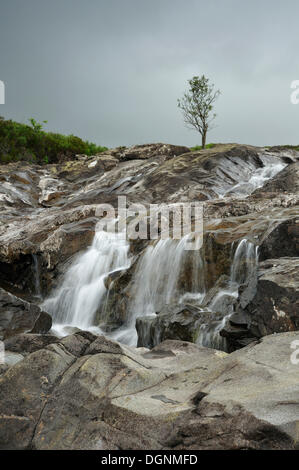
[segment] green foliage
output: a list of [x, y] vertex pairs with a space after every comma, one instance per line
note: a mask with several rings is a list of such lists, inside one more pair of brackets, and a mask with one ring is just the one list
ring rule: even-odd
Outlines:
[[[198, 146], [191, 147], [190, 150], [193, 151], [198, 151], [203, 149], [202, 145], [196, 145]], [[212, 143], [210, 143], [205, 145], [205, 149], [213, 148], [213, 147], [218, 144]]]
[[36, 133], [41, 132], [43, 129], [43, 124], [47, 123], [47, 121], [43, 121], [43, 123], [38, 123], [34, 118], [30, 118], [29, 121], [30, 122], [33, 129]]
[[107, 148], [85, 141], [78, 137], [73, 135], [63, 135], [58, 133], [46, 132], [42, 129], [47, 120], [40, 123], [32, 118], [29, 119], [30, 125], [23, 124], [0, 118], [0, 163], [7, 163], [13, 161], [24, 160], [35, 163], [42, 164], [55, 163], [73, 158], [77, 154], [82, 154], [91, 155], [105, 151]]
[[[299, 145], [290, 145], [286, 144], [288, 145], [284, 145], [274, 146], [274, 147], [279, 148], [283, 150], [283, 149], [287, 149], [292, 150], [299, 151]], [[266, 147], [271, 149], [273, 146], [271, 146]]]

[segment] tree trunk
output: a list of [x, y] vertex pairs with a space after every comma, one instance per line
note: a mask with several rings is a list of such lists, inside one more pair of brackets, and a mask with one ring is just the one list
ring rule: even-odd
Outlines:
[[205, 131], [202, 135], [202, 149], [205, 149], [206, 141], [206, 133]]

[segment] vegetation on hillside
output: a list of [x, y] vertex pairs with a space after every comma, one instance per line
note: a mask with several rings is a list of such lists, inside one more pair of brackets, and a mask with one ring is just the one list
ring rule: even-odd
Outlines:
[[[202, 145], [197, 145], [195, 146], [190, 148], [192, 152], [193, 151], [198, 151], [203, 149]], [[205, 149], [213, 148], [213, 147], [218, 144], [212, 143], [210, 143], [205, 145]]]
[[266, 146], [266, 148], [273, 149], [281, 150], [285, 149], [299, 151], [299, 145], [291, 145], [288, 144], [284, 145], [268, 146]]
[[93, 155], [108, 149], [87, 141], [84, 141], [80, 138], [74, 135], [64, 135], [57, 133], [43, 131], [43, 125], [47, 122], [39, 123], [32, 118], [29, 119], [30, 125], [15, 122], [11, 120], [6, 120], [0, 117], [0, 163], [6, 163], [14, 161], [24, 160], [33, 163], [43, 164], [52, 163], [56, 163], [72, 158], [77, 154]]

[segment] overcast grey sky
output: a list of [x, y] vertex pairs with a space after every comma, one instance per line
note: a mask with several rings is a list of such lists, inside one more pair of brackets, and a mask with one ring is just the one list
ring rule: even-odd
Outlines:
[[206, 74], [222, 92], [216, 106], [217, 126], [208, 136], [207, 142], [236, 142], [260, 145], [285, 143], [298, 144], [299, 105], [290, 104], [290, 83], [299, 78], [299, 4], [298, 0], [204, 0], [0, 0], [0, 79], [6, 84], [6, 104], [0, 106], [0, 115], [24, 122], [30, 117], [40, 120], [48, 120], [47, 130], [71, 133], [107, 146], [128, 145], [160, 141], [191, 146], [201, 142], [198, 134], [185, 128], [176, 102], [187, 87], [187, 80], [194, 75]]

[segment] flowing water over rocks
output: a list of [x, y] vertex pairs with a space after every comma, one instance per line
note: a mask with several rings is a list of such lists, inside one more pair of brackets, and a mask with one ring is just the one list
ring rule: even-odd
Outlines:
[[[171, 449], [216, 448], [293, 448], [299, 445], [295, 430], [299, 418], [295, 403], [298, 392], [290, 359], [290, 342], [298, 339], [299, 243], [298, 207], [299, 193], [299, 170], [298, 153], [287, 149], [267, 149], [231, 144], [220, 145], [204, 151], [190, 152], [187, 148], [162, 144], [152, 144], [111, 150], [93, 157], [79, 156], [72, 162], [40, 166], [22, 162], [0, 166], [0, 271], [1, 275], [0, 335], [6, 346], [6, 361], [0, 367], [0, 448], [166, 448]], [[185, 250], [189, 235], [181, 239], [127, 240], [122, 232], [98, 230], [97, 204], [108, 203], [117, 209], [117, 196], [126, 196], [128, 204], [134, 203], [170, 205], [187, 202], [203, 202], [203, 246], [197, 250]], [[220, 439], [216, 431], [219, 426], [228, 439]], [[261, 380], [264, 384], [262, 397], [256, 383]], [[24, 420], [17, 419], [20, 408]]]
[[[132, 287], [130, 292], [131, 296], [131, 300], [128, 304], [128, 325], [122, 329], [119, 333], [114, 334], [113, 338], [127, 344], [133, 345], [137, 345], [137, 333], [135, 327], [136, 319], [141, 316], [144, 317], [150, 316], [151, 318], [167, 304], [178, 302], [183, 292], [186, 295], [194, 293], [197, 295], [204, 292], [204, 273], [203, 262], [200, 251], [192, 252], [186, 250], [186, 244], [190, 238], [186, 236], [179, 241], [170, 239], [164, 240], [160, 240], [156, 243], [147, 247], [145, 251], [141, 256], [137, 265], [131, 281]], [[186, 280], [186, 270], [188, 270], [188, 277]]]
[[107, 292], [104, 281], [107, 276], [117, 270], [127, 269], [130, 265], [130, 260], [128, 254], [129, 246], [125, 238], [122, 233], [112, 233], [103, 231], [95, 232], [94, 240], [90, 248], [83, 254], [79, 256], [67, 271], [62, 283], [61, 287], [57, 288], [53, 295], [45, 300], [42, 305], [42, 308], [51, 314], [54, 321], [53, 330], [59, 333], [63, 333], [64, 326], [74, 326], [83, 329], [89, 329], [95, 326], [95, 316], [97, 311], [100, 307], [104, 300]]
[[[216, 314], [217, 320], [213, 314], [207, 323], [202, 321], [197, 335], [193, 334], [193, 339], [201, 345], [227, 350], [226, 339], [221, 336], [221, 332], [229, 317], [233, 313], [240, 287], [247, 284], [257, 270], [257, 246], [245, 237], [235, 241], [231, 240], [229, 249], [231, 260], [226, 259], [226, 265], [230, 265], [229, 279], [222, 287], [216, 288], [219, 276], [226, 273], [228, 266], [221, 268], [224, 251], [215, 259], [215, 247], [209, 242], [207, 247], [191, 252], [184, 249], [189, 236], [183, 237], [180, 241], [165, 238], [149, 245], [141, 253], [135, 262], [120, 302], [113, 298], [119, 294], [118, 277], [124, 280], [124, 272], [130, 268], [132, 260], [129, 256], [129, 242], [124, 241], [122, 235], [113, 235], [102, 231], [95, 234], [93, 243], [86, 252], [78, 256], [62, 277], [61, 284], [43, 303], [42, 307], [52, 315], [54, 322], [54, 331], [59, 334], [67, 333], [70, 326], [106, 333], [114, 339], [132, 345], [137, 345], [136, 319], [139, 337], [138, 344], [153, 346], [169, 336], [162, 334], [161, 324], [162, 314], [158, 319], [157, 315], [167, 308], [167, 314], [163, 314], [164, 322], [171, 314], [169, 306], [183, 306], [189, 303], [203, 312], [202, 320], [207, 319], [207, 311]], [[238, 154], [234, 147], [226, 153], [203, 159], [202, 169], [205, 173], [210, 166], [215, 172], [212, 177], [206, 179], [221, 200], [245, 198], [287, 166], [286, 160], [293, 161], [294, 157], [278, 157], [267, 150], [261, 153], [240, 148]], [[218, 236], [224, 231], [216, 220], [215, 230], [208, 229], [209, 233]], [[120, 190], [126, 179], [122, 178], [121, 182], [112, 184], [110, 191]], [[227, 172], [227, 159], [232, 162], [229, 179]], [[162, 166], [173, 161], [168, 156]], [[205, 191], [206, 197], [211, 200], [214, 196]], [[45, 181], [39, 184], [45, 191]], [[124, 192], [131, 195], [134, 188]], [[33, 254], [36, 273], [36, 256]], [[35, 287], [39, 290], [36, 276]], [[88, 165], [91, 169], [97, 165]], [[126, 181], [131, 181], [131, 177], [127, 177]], [[115, 311], [123, 312], [119, 316]], [[127, 160], [131, 160], [132, 152]], [[143, 340], [151, 336], [151, 340]]]
[[[257, 247], [263, 237], [285, 218], [293, 219], [293, 200], [276, 209], [271, 216], [266, 206], [250, 212], [250, 206], [263, 199], [264, 192], [259, 199], [255, 194], [268, 181], [287, 166], [297, 168], [296, 153], [288, 151], [279, 153], [243, 146], [225, 145], [218, 149], [192, 153], [183, 148], [158, 144], [151, 146], [138, 146], [130, 151], [116, 150], [93, 159], [78, 158], [74, 165], [35, 167], [16, 172], [12, 169], [3, 174], [4, 199], [25, 211], [27, 223], [18, 229], [19, 215], [7, 220], [7, 230], [2, 229], [1, 266], [5, 282], [38, 298], [46, 296], [41, 307], [53, 316], [54, 330], [59, 334], [67, 333], [69, 326], [106, 332], [115, 339], [132, 345], [137, 344], [136, 319], [144, 316], [147, 327], [156, 321], [157, 314], [170, 306], [190, 304], [202, 310], [222, 314], [222, 320], [201, 325], [201, 331], [197, 340], [201, 344], [225, 349], [225, 340], [219, 335], [228, 315], [233, 312], [240, 286], [246, 283], [252, 274], [252, 258], [256, 259]], [[188, 235], [180, 240], [164, 239], [138, 247], [136, 243], [124, 240], [122, 235], [96, 230], [96, 202], [107, 202], [115, 204], [117, 195], [126, 195], [129, 201], [155, 202], [159, 193], [159, 202], [171, 203], [184, 200], [192, 194], [193, 199], [206, 200], [204, 207], [206, 231], [204, 245], [201, 250], [187, 251], [185, 247]], [[217, 211], [219, 207], [229, 208], [247, 203], [246, 216], [231, 217], [230, 213], [220, 219]], [[219, 277], [229, 275], [227, 282], [217, 288]], [[101, 163], [113, 159], [114, 164], [104, 168]], [[18, 262], [19, 272], [13, 271]]]
[[167, 339], [179, 339], [191, 341], [206, 347], [211, 347], [227, 351], [226, 339], [221, 336], [221, 331], [233, 312], [239, 293], [240, 286], [246, 286], [255, 276], [258, 263], [258, 247], [246, 239], [242, 239], [237, 245], [233, 254], [234, 243], [232, 243], [232, 256], [230, 276], [221, 276], [213, 287], [205, 292], [205, 264], [200, 256], [201, 262], [197, 264], [197, 272], [201, 278], [201, 286], [197, 285], [192, 293], [186, 293], [178, 299], [166, 298], [160, 308], [152, 309], [150, 318], [137, 318], [138, 346], [152, 347]]

